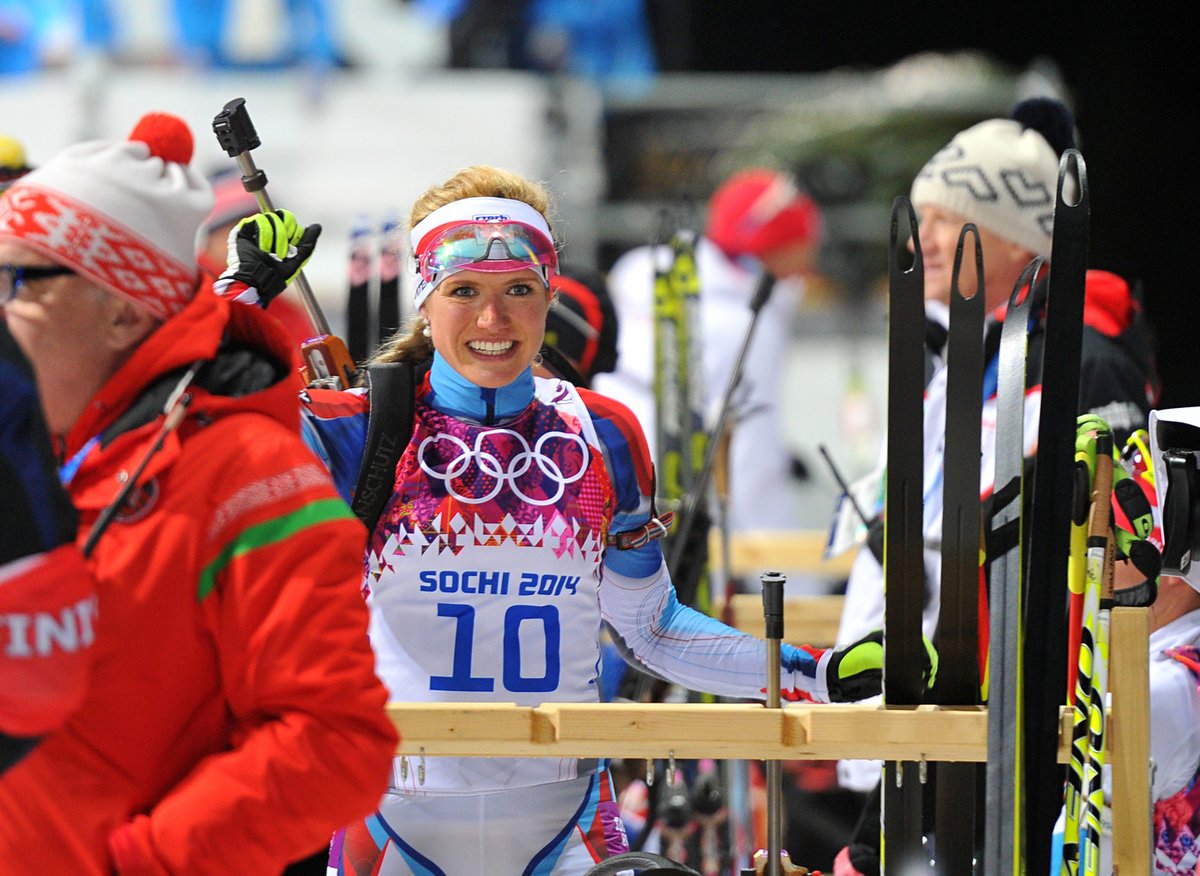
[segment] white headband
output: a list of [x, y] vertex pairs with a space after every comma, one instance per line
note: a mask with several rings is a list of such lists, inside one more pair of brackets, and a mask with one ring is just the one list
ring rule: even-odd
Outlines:
[[[546, 235], [547, 240], [553, 242], [553, 236], [545, 217], [536, 209], [525, 202], [513, 199], [485, 197], [472, 197], [454, 201], [435, 210], [414, 226], [410, 234], [411, 250], [416, 261], [422, 253], [420, 243], [435, 229], [452, 223], [473, 222], [486, 223], [519, 222], [537, 229]], [[415, 307], [419, 309], [434, 289], [434, 284], [418, 279], [414, 294]]]

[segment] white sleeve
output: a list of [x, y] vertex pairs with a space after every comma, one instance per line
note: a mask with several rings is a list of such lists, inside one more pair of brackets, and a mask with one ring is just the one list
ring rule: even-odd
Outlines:
[[[664, 562], [657, 573], [643, 578], [631, 578], [606, 567], [600, 589], [600, 613], [618, 637], [617, 645], [626, 659], [655, 676], [662, 677], [692, 689], [730, 697], [762, 699], [766, 688], [766, 643], [679, 603]], [[821, 702], [828, 702], [826, 670], [832, 651], [809, 651], [785, 644], [782, 649], [781, 690], [790, 695], [806, 696]]]

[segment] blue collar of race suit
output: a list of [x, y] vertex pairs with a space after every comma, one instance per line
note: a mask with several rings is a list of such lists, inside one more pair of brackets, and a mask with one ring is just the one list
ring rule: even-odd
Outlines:
[[505, 386], [495, 389], [480, 387], [458, 374], [440, 355], [435, 352], [430, 373], [431, 396], [426, 400], [435, 409], [455, 417], [489, 425], [515, 416], [528, 406], [534, 395], [534, 381], [531, 367], [525, 368], [515, 380]]

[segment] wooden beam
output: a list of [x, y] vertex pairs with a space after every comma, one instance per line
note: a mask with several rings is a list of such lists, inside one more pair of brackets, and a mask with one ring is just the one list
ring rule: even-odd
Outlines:
[[[827, 536], [826, 531], [762, 530], [732, 534], [730, 541], [730, 560], [734, 576], [755, 577], [766, 570], [800, 571], [831, 579], [846, 578], [857, 552], [849, 551], [828, 561], [823, 557]], [[710, 534], [710, 558], [721, 557], [721, 538], [718, 529], [714, 527]]]
[[[398, 754], [416, 756], [581, 757], [800, 759], [882, 758], [891, 760], [981, 762], [986, 759], [986, 707], [972, 707], [837, 705], [792, 704], [781, 712], [753, 704], [550, 704], [533, 708], [491, 703], [393, 703], [389, 704], [389, 714], [402, 736]], [[1064, 710], [1058, 757], [1064, 764], [1068, 759], [1071, 715]]]
[[1110, 656], [1110, 688], [1113, 703], [1107, 736], [1112, 768], [1113, 872], [1124, 874], [1148, 873], [1151, 869], [1150, 725], [1148, 636], [1149, 632], [1149, 609], [1116, 607], [1111, 612]]

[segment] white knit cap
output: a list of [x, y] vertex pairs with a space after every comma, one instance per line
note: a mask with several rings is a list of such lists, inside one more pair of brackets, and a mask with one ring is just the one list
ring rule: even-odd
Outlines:
[[182, 310], [195, 293], [198, 280], [195, 252], [197, 234], [213, 203], [212, 188], [202, 174], [189, 167], [194, 142], [185, 122], [173, 116], [157, 113], [144, 117], [125, 141], [91, 141], [70, 146], [45, 164], [19, 180], [0, 200], [0, 240], [9, 240], [31, 248], [165, 320]]
[[[1040, 132], [1009, 119], [990, 119], [961, 132], [927, 162], [914, 181], [910, 199], [919, 212], [923, 204], [950, 210], [1038, 255], [1049, 258], [1059, 171], [1059, 157]], [[1073, 181], [1063, 194], [1069, 199], [1073, 199]]]

